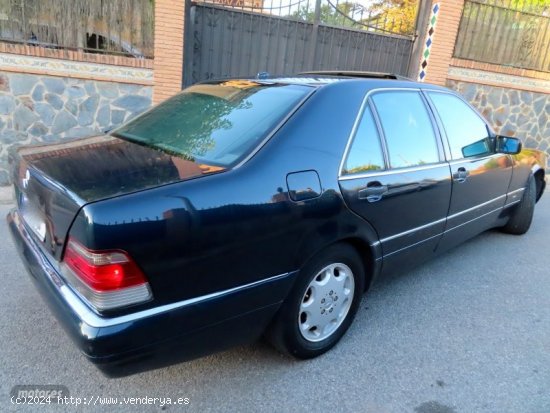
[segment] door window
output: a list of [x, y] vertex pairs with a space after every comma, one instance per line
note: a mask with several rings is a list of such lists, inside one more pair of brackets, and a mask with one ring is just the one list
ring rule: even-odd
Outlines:
[[488, 132], [487, 126], [477, 113], [458, 97], [448, 93], [436, 93], [430, 92], [429, 96], [435, 107], [440, 117], [448, 139], [453, 160], [487, 155], [493, 153], [493, 144]]
[[389, 91], [377, 93], [372, 97], [379, 115], [387, 146], [390, 164], [391, 168], [398, 168], [415, 166], [439, 162], [439, 154], [434, 129], [426, 106], [418, 91]]
[[342, 172], [344, 174], [364, 173], [371, 171], [384, 170], [384, 159], [378, 132], [371, 110], [367, 107], [362, 116], [348, 153]]

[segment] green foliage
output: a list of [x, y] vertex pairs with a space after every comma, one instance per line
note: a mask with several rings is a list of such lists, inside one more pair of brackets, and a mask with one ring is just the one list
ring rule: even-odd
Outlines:
[[550, 6], [550, 1], [548, 0], [513, 0], [512, 3], [512, 7], [523, 9], [535, 8], [538, 9], [548, 9]]
[[545, 12], [550, 11], [550, 0], [480, 0], [484, 3], [501, 7], [515, 10], [531, 12], [536, 13], [541, 13]]
[[[322, 4], [320, 12], [320, 21], [324, 24], [337, 26], [352, 27], [360, 24], [354, 21], [352, 17], [354, 11], [357, 6], [356, 4], [349, 2], [345, 2], [337, 5], [337, 8], [334, 8], [328, 4]], [[313, 22], [315, 18], [315, 11], [303, 5], [300, 9], [292, 13], [291, 17], [309, 22]]]
[[367, 164], [365, 165], [361, 165], [345, 171], [346, 173], [351, 174], [363, 172], [375, 171], [382, 170], [381, 166], [377, 165]]
[[[359, 3], [351, 2], [345, 2], [337, 4], [335, 8], [329, 4], [322, 4], [320, 12], [320, 22], [323, 24], [344, 27], [349, 27], [368, 30], [371, 29], [404, 34], [409, 34], [414, 32], [414, 27], [418, 1], [416, 0], [378, 0], [373, 2], [367, 7]], [[313, 22], [315, 18], [315, 10], [304, 6], [290, 15], [291, 17], [309, 22]]]

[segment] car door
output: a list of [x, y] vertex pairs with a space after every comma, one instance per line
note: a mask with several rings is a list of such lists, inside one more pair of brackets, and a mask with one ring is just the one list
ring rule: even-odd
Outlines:
[[494, 135], [481, 116], [461, 98], [452, 93], [436, 91], [425, 91], [440, 121], [447, 140], [452, 178], [452, 193], [445, 235], [442, 239], [440, 249], [447, 249], [485, 230], [494, 224], [506, 201], [506, 196], [512, 174], [512, 161], [511, 156], [495, 152], [495, 140]]
[[339, 182], [345, 202], [352, 210], [370, 223], [377, 231], [384, 257], [383, 272], [388, 273], [431, 256], [444, 229], [450, 199], [451, 187], [449, 167], [444, 158], [442, 145], [431, 116], [420, 91], [412, 89], [372, 91], [358, 120], [342, 162]]

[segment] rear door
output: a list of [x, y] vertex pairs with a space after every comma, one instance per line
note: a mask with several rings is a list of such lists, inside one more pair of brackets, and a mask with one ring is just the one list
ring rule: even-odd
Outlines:
[[429, 110], [419, 90], [411, 89], [373, 91], [360, 115], [341, 166], [340, 186], [347, 205], [376, 229], [383, 249], [385, 274], [431, 256], [444, 229], [450, 199], [451, 187], [449, 167], [444, 158], [442, 145]]
[[450, 154], [450, 165], [452, 176], [452, 194], [445, 236], [442, 238], [441, 249], [447, 249], [485, 230], [494, 223], [506, 201], [506, 195], [512, 174], [512, 158], [508, 155], [495, 153], [495, 139], [490, 129], [480, 115], [464, 101], [453, 93], [434, 91], [427, 91], [426, 93], [440, 121], [447, 140]]

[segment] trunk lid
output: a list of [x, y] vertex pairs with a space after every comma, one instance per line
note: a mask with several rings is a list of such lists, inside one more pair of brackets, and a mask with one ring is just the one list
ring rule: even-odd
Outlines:
[[77, 213], [85, 204], [158, 186], [223, 171], [221, 167], [205, 165], [150, 148], [109, 136], [103, 136], [77, 140], [61, 144], [21, 147], [11, 160], [17, 206], [23, 219], [35, 238], [49, 254], [59, 261], [67, 233]]

